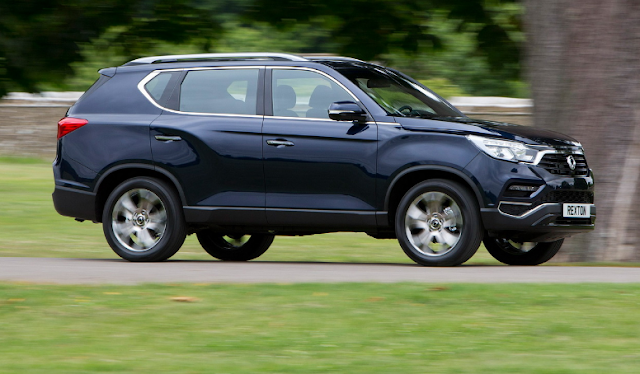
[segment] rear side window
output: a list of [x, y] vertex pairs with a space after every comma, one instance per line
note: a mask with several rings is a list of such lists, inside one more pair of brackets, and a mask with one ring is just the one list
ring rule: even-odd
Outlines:
[[181, 86], [179, 111], [201, 113], [230, 114], [238, 114], [255, 115], [257, 111], [257, 92], [259, 69], [215, 69], [211, 70], [198, 70], [188, 72]]
[[153, 99], [157, 103], [161, 106], [166, 106], [172, 93], [176, 81], [182, 73], [174, 71], [172, 72], [164, 72], [157, 75], [144, 85], [145, 89]]
[[172, 76], [168, 73], [161, 73], [149, 81], [145, 86], [148, 93], [153, 97], [155, 101], [160, 101], [161, 98]]

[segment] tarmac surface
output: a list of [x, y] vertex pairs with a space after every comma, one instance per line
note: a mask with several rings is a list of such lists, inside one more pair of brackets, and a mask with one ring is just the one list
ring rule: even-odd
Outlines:
[[471, 265], [448, 268], [432, 268], [409, 264], [382, 264], [254, 261], [241, 263], [212, 261], [169, 261], [157, 263], [133, 263], [122, 260], [104, 259], [35, 258], [0, 257], [0, 281], [57, 284], [132, 284], [155, 283], [298, 283], [373, 282], [384, 283], [407, 282], [440, 283], [640, 283], [640, 268], [609, 267], [549, 266], [519, 267], [515, 266], [483, 266]]

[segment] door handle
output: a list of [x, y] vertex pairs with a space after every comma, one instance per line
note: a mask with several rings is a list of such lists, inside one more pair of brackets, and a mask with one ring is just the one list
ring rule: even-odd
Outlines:
[[176, 141], [180, 141], [183, 139], [179, 136], [175, 136], [159, 135], [155, 135], [155, 139], [159, 141], [169, 142]]
[[271, 146], [274, 146], [279, 148], [284, 147], [294, 146], [295, 145], [293, 142], [285, 140], [277, 139], [270, 139], [272, 140], [267, 140], [266, 143]]

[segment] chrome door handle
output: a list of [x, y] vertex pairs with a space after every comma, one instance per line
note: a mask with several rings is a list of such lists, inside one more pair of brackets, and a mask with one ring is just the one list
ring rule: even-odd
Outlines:
[[155, 135], [155, 139], [159, 141], [169, 142], [174, 141], [180, 141], [183, 139], [179, 136], [175, 136], [159, 135]]
[[293, 142], [285, 140], [271, 139], [273, 140], [267, 140], [266, 143], [271, 146], [275, 146], [279, 148], [282, 147], [289, 146], [293, 146], [295, 145]]

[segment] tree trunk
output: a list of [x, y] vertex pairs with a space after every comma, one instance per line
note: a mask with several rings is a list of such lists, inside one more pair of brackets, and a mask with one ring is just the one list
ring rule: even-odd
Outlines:
[[640, 161], [640, 0], [525, 0], [525, 26], [528, 38], [526, 62], [533, 93], [535, 126], [565, 133], [576, 138], [584, 145], [588, 163], [595, 172], [597, 217], [596, 231], [567, 239], [557, 259], [567, 261], [640, 261], [640, 255]]

